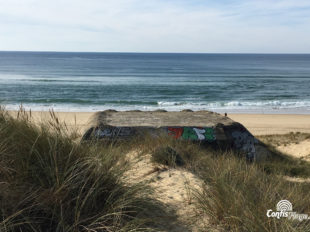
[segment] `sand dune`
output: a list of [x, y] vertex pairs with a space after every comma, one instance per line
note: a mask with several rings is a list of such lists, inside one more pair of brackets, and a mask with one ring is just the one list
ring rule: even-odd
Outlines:
[[277, 146], [277, 149], [281, 152], [286, 154], [291, 155], [297, 158], [302, 158], [302, 159], [310, 161], [310, 138], [299, 143], [292, 143], [290, 144]]
[[[165, 231], [204, 231], [204, 225], [208, 224], [206, 216], [201, 216], [200, 220], [197, 220], [197, 212], [192, 201], [192, 193], [193, 189], [200, 191], [203, 181], [192, 173], [184, 169], [179, 168], [175, 169], [171, 168], [151, 162], [149, 154], [142, 156], [134, 152], [127, 155], [132, 167], [127, 174], [128, 182], [135, 182], [146, 181], [154, 191], [153, 198], [166, 206], [168, 211], [174, 212], [179, 221], [171, 222], [171, 218], [163, 218], [158, 215], [159, 223]], [[236, 114], [234, 115], [229, 115], [230, 118], [241, 123], [251, 131], [254, 135], [277, 134], [283, 134], [291, 132], [305, 132], [310, 133], [310, 115], [248, 115]], [[94, 113], [71, 113], [57, 112], [56, 114], [60, 121], [64, 122], [70, 127], [79, 129], [81, 133], [88, 128], [91, 117]], [[275, 146], [279, 151], [296, 157], [310, 160], [310, 138], [297, 143], [295, 142]], [[32, 120], [37, 123], [50, 119], [49, 112], [31, 112]], [[287, 180], [296, 181], [305, 181], [304, 179], [290, 178]], [[18, 112], [9, 112], [14, 116]]]
[[[141, 156], [137, 153], [132, 153], [127, 155], [132, 166], [132, 167], [127, 174], [129, 182], [137, 182], [144, 181], [148, 182], [150, 187], [154, 190], [153, 198], [166, 206], [168, 211], [170, 211], [177, 215], [178, 219], [178, 222], [172, 224], [170, 218], [165, 219], [161, 218], [159, 222], [166, 231], [176, 232], [181, 231], [198, 231], [202, 231], [206, 218], [201, 215], [201, 220], [197, 220], [195, 207], [192, 201], [192, 191], [200, 191], [203, 181], [198, 177], [192, 173], [184, 169], [178, 169], [170, 168], [166, 166], [153, 163], [150, 159], [152, 155], [148, 154]], [[183, 225], [187, 225], [187, 228], [180, 228], [180, 223]], [[196, 218], [196, 220], [192, 219]]]

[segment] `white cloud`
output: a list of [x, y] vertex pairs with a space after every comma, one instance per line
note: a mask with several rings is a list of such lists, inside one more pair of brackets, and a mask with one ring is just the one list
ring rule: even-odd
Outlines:
[[141, 0], [60, 0], [49, 1], [45, 0], [0, 0], [0, 50], [45, 50], [68, 51], [118, 51], [141, 52], [310, 52], [310, 32], [308, 28], [310, 24], [310, 1], [275, 0], [229, 1], [220, 4], [213, 1]]

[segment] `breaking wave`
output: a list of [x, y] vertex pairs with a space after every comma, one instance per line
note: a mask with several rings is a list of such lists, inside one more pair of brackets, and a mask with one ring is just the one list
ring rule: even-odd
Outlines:
[[[158, 101], [157, 104], [153, 102], [131, 102], [127, 104], [129, 102], [108, 102], [104, 104], [83, 105], [74, 103], [65, 103], [61, 104], [57, 103], [45, 104], [35, 104], [31, 103], [22, 105], [27, 109], [38, 110], [48, 111], [46, 110], [52, 109], [64, 112], [68, 111], [77, 112], [91, 112], [109, 109], [121, 110], [143, 110], [148, 111], [162, 109], [169, 111], [178, 111], [186, 109], [190, 109], [194, 111], [201, 110], [209, 110], [217, 112], [243, 112], [256, 113], [267, 112], [272, 113], [276, 112], [285, 113], [301, 113], [310, 114], [310, 101], [278, 101], [244, 101], [210, 102], [190, 102]], [[15, 110], [19, 108], [19, 104], [7, 104], [6, 107], [9, 110]]]

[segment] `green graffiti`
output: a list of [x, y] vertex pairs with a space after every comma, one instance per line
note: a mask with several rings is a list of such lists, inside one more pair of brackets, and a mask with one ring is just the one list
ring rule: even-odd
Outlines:
[[193, 129], [194, 128], [184, 127], [184, 130], [182, 136], [183, 139], [194, 140], [198, 140], [198, 137], [196, 133]]
[[[182, 139], [189, 140], [195, 140], [212, 142], [216, 140], [213, 128], [202, 128], [198, 127], [198, 128], [189, 127], [186, 127], [182, 128], [171, 128], [168, 130], [178, 134], [176, 134], [175, 138], [177, 138], [181, 137]], [[169, 134], [172, 135], [172, 133]]]
[[205, 131], [204, 135], [206, 140], [209, 141], [214, 141], [216, 138], [215, 137], [213, 128], [205, 128], [204, 127]]

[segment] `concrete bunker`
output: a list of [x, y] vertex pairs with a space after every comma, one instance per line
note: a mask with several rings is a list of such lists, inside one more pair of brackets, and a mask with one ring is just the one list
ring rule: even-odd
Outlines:
[[102, 139], [107, 140], [129, 139], [135, 136], [142, 136], [146, 134], [150, 134], [155, 136], [164, 135], [168, 135], [178, 139], [197, 141], [205, 145], [215, 145], [221, 148], [231, 148], [245, 155], [247, 159], [251, 161], [263, 159], [258, 151], [262, 147], [260, 142], [241, 124], [219, 114], [208, 111], [198, 111], [194, 112], [190, 111], [173, 112], [157, 111], [122, 111], [108, 110], [95, 113], [92, 119], [91, 127], [85, 133], [82, 140]]

